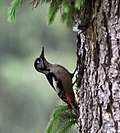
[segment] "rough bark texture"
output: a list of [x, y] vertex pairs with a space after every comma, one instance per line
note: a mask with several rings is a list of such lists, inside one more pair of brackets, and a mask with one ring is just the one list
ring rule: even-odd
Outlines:
[[77, 25], [79, 29], [77, 37], [77, 41], [78, 71], [78, 79], [77, 83], [78, 87], [78, 95], [79, 99], [78, 100], [80, 108], [80, 115], [78, 121], [78, 132], [81, 133], [120, 133], [120, 0], [86, 0], [84, 7], [81, 12], [76, 15]]

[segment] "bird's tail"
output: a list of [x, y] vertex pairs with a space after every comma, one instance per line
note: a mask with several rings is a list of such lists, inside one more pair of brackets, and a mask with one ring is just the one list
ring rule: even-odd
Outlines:
[[76, 103], [74, 92], [70, 93], [67, 92], [66, 95], [66, 100], [69, 106], [74, 109], [75, 112], [78, 116], [79, 114], [79, 108], [77, 102]]

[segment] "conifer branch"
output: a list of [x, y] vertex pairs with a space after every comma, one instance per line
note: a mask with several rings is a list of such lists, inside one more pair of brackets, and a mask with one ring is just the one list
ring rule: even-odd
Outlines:
[[[48, 3], [50, 4], [48, 14], [48, 24], [51, 24], [54, 20], [57, 12], [62, 10], [61, 15], [61, 20], [64, 24], [65, 22], [67, 26], [71, 26], [73, 24], [74, 20], [74, 15], [75, 15], [77, 10], [81, 10], [80, 9], [83, 4], [83, 0], [72, 0], [74, 1], [66, 0], [31, 0], [33, 1], [29, 3], [31, 3], [33, 8], [39, 7], [38, 6], [39, 4]], [[12, 1], [9, 7], [8, 8], [8, 20], [9, 22], [13, 22], [15, 18], [17, 8], [21, 5], [21, 2], [22, 4], [24, 0], [12, 0]]]
[[69, 109], [67, 105], [61, 105], [57, 107], [53, 110], [53, 111], [50, 117], [50, 121], [48, 123], [47, 127], [45, 131], [45, 133], [55, 133], [53, 132], [58, 133], [64, 133], [62, 132], [67, 133], [71, 128], [71, 127], [77, 123], [77, 116]]

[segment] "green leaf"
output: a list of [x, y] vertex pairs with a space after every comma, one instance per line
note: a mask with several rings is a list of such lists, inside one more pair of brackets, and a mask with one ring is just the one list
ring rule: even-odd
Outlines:
[[[74, 17], [76, 13], [76, 10], [80, 10], [80, 9], [83, 4], [82, 5], [83, 1], [84, 0], [75, 0], [72, 2], [73, 1], [61, 0], [32, 0], [32, 3], [31, 1], [33, 8], [35, 5], [35, 9], [39, 4], [48, 3], [50, 4], [48, 14], [48, 24], [51, 24], [53, 22], [57, 12], [60, 10], [62, 12], [61, 15], [61, 20], [64, 24], [65, 22], [68, 27], [69, 27], [73, 24], [74, 20]], [[26, 1], [24, 0], [12, 0], [12, 1], [9, 7], [8, 8], [8, 20], [9, 22], [13, 22], [15, 18], [17, 7], [18, 9], [18, 5], [19, 7], [23, 1]]]
[[67, 106], [58, 106], [60, 107], [56, 107], [53, 111], [50, 117], [50, 121], [48, 123], [47, 127], [45, 131], [45, 133], [54, 133], [54, 131], [56, 128], [58, 124], [60, 115], [63, 110], [64, 112], [67, 108]]
[[68, 133], [70, 129], [71, 129], [73, 125], [75, 125], [76, 122], [74, 121], [68, 121], [64, 123], [60, 129], [58, 129], [57, 133]]
[[[60, 133], [67, 133], [67, 130], [68, 132], [71, 128], [73, 124], [74, 126], [77, 121], [77, 119], [76, 115], [72, 112], [73, 111], [69, 109], [67, 105], [59, 105], [61, 106], [56, 107], [53, 111], [50, 117], [50, 121], [48, 123], [47, 127], [45, 131], [45, 133], [57, 133], [55, 132]], [[64, 131], [66, 132], [61, 132]]]
[[65, 13], [61, 15], [61, 20], [64, 24], [65, 22], [68, 27], [72, 26], [73, 22], [73, 19], [72, 14], [67, 14]]
[[10, 6], [8, 8], [8, 22], [13, 22], [15, 18], [15, 15], [17, 7], [24, 1], [22, 0], [13, 0], [10, 4]]
[[69, 13], [70, 11], [70, 7], [68, 5], [64, 5], [63, 13], [64, 12], [65, 13]]
[[51, 1], [48, 13], [48, 24], [51, 24], [54, 20], [56, 13], [57, 13], [62, 2], [62, 0], [52, 0], [52, 3]]
[[82, 0], [75, 0], [75, 8], [78, 10], [80, 10]]

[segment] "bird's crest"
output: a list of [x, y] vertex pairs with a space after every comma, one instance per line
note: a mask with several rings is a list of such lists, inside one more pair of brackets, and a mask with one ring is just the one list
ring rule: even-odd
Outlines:
[[35, 60], [34, 65], [34, 66], [37, 71], [45, 73], [47, 71], [49, 71], [48, 68], [50, 64], [45, 58], [44, 53], [44, 47], [42, 47], [42, 50], [40, 56]]

